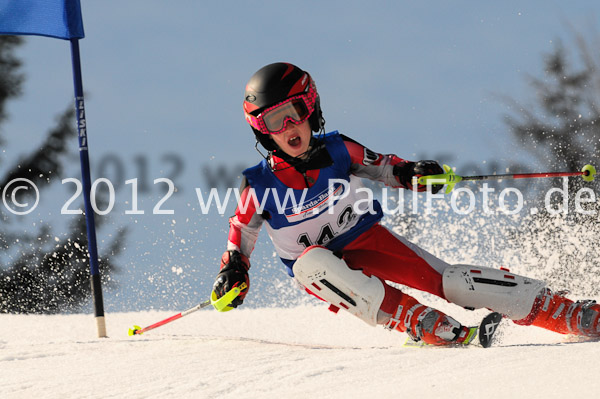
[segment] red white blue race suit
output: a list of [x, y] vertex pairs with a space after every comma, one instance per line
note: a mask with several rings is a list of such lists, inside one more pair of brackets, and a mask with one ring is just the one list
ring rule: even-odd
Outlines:
[[[380, 204], [362, 185], [363, 178], [379, 181], [394, 188], [405, 188], [393, 173], [394, 166], [409, 162], [392, 154], [385, 155], [374, 152], [337, 132], [324, 135], [325, 146], [333, 161], [333, 165], [317, 170], [308, 170], [305, 176], [276, 156], [242, 172], [246, 178], [235, 215], [230, 218], [230, 228], [228, 240], [228, 250], [237, 250], [249, 258], [262, 225], [266, 221], [267, 230], [278, 254], [293, 277], [293, 263], [309, 245], [321, 245], [342, 256], [350, 268], [362, 270], [368, 276], [372, 275], [444, 297], [442, 286], [442, 272], [448, 264], [378, 224], [383, 215]], [[380, 309], [385, 310], [387, 301], [393, 307], [396, 299], [387, 296]]]

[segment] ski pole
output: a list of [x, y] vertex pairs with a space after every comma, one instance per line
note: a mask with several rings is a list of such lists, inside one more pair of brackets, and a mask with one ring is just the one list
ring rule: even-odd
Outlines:
[[158, 322], [143, 328], [136, 325], [129, 329], [128, 334], [129, 336], [140, 335], [146, 332], [171, 322], [211, 305], [217, 310], [221, 312], [233, 309], [229, 305], [241, 292], [241, 291], [247, 287], [246, 283], [243, 283], [238, 287], [233, 288], [220, 298], [216, 299], [216, 293], [212, 292], [210, 301], [209, 299], [191, 308]]
[[143, 333], [169, 323], [196, 311], [205, 308], [211, 304], [210, 299], [189, 309], [163, 320], [143, 328], [134, 324], [133, 329], [130, 328], [128, 333], [130, 337], [131, 336], [144, 334]]
[[581, 176], [584, 181], [593, 181], [596, 174], [596, 168], [589, 164], [583, 167], [581, 171], [573, 172], [552, 172], [530, 173], [501, 174], [497, 175], [462, 176], [456, 175], [450, 166], [443, 165], [445, 173], [442, 174], [423, 176], [416, 178], [419, 184], [423, 185], [432, 184], [447, 184], [445, 192], [447, 194], [451, 192], [456, 183], [463, 181], [496, 180], [511, 179], [538, 178], [558, 177]]

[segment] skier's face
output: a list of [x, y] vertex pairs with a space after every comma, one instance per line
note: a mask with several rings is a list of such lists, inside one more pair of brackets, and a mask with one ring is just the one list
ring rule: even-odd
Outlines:
[[281, 133], [271, 136], [277, 145], [287, 154], [293, 157], [298, 157], [304, 154], [308, 151], [312, 134], [309, 122], [307, 120], [302, 123], [297, 125], [293, 123], [287, 123], [285, 130]]

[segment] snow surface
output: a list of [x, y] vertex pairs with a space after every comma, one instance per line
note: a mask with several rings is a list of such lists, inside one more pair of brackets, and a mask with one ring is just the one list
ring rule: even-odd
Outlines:
[[[83, 314], [61, 315], [0, 315], [0, 398], [8, 398], [363, 398], [367, 397], [470, 398], [596, 398], [600, 391], [599, 372], [600, 342], [571, 342], [567, 337], [532, 327], [517, 326], [508, 321], [503, 322], [498, 343], [493, 348], [403, 348], [406, 335], [370, 326], [346, 313], [333, 314], [322, 304], [282, 308], [237, 309], [224, 314], [206, 308], [139, 336], [129, 337], [126, 331], [135, 324], [146, 327], [178, 312], [143, 312], [106, 314], [108, 338], [96, 338], [94, 316]], [[486, 311], [469, 312], [438, 300], [435, 305], [467, 324], [476, 323]]]

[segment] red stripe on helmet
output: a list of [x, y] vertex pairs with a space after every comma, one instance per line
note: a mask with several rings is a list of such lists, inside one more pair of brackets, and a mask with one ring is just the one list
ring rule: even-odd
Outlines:
[[282, 76], [280, 80], [282, 80], [290, 73], [295, 69], [295, 66], [291, 64], [287, 63], [284, 63], [287, 65], [287, 69], [283, 75]]
[[255, 111], [260, 108], [259, 107], [246, 101], [244, 101], [243, 106], [245, 112], [249, 114], [254, 111]]
[[304, 73], [304, 74], [301, 79], [298, 80], [290, 90], [288, 94], [287, 93], [287, 97], [293, 96], [293, 95], [305, 92], [306, 89], [311, 80], [310, 75], [309, 77], [308, 73]]

